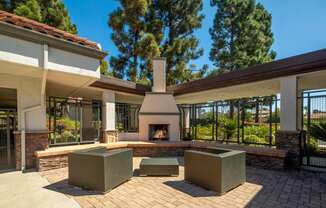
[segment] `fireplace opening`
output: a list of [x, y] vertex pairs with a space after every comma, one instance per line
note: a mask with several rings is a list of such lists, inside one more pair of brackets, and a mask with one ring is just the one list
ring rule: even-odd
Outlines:
[[167, 124], [150, 124], [149, 127], [149, 139], [152, 140], [169, 140], [169, 125]]

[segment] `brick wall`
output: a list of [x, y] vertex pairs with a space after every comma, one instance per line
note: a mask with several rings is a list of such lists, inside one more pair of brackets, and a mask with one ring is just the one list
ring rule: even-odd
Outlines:
[[287, 152], [286, 158], [285, 161], [285, 165], [288, 167], [294, 167], [296, 168], [300, 166], [300, 140], [301, 132], [305, 137], [305, 132], [295, 131], [277, 131], [276, 136], [275, 145], [276, 143], [276, 148], [282, 150], [286, 150]]
[[[168, 157], [183, 156], [186, 149], [191, 149], [205, 151], [205, 147], [189, 147], [185, 146], [175, 147], [171, 146], [171, 147], [136, 146], [132, 147], [129, 146], [128, 148], [133, 148], [133, 157]], [[272, 156], [256, 153], [258, 154], [248, 154], [247, 152], [246, 161], [247, 165], [268, 169], [281, 170], [284, 168], [284, 157], [278, 157], [278, 155]], [[68, 166], [68, 153], [64, 154], [58, 155], [53, 154], [37, 158], [37, 170], [42, 171], [66, 167]], [[276, 153], [278, 151], [274, 150]], [[263, 152], [263, 149], [260, 151]]]
[[[35, 154], [34, 156], [35, 151], [44, 150], [48, 148], [49, 147], [48, 138], [48, 134], [47, 132], [44, 132], [40, 133], [26, 133], [25, 136], [25, 152], [26, 164], [26, 168], [35, 168], [36, 166], [36, 159]], [[21, 136], [20, 132], [16, 132], [18, 133], [15, 133], [15, 147], [16, 165], [16, 169], [19, 170], [21, 169]]]

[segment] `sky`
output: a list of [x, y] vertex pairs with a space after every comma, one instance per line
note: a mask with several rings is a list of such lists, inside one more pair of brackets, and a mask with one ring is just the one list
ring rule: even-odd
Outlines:
[[[255, 0], [262, 3], [267, 10], [272, 14], [272, 30], [274, 34], [274, 43], [272, 48], [277, 54], [276, 60], [320, 49], [326, 48], [326, 0]], [[111, 30], [107, 24], [109, 14], [117, 8], [118, 4], [117, 0], [63, 0], [69, 12], [73, 23], [77, 25], [79, 36], [83, 37], [101, 44], [102, 48], [110, 54], [106, 57], [107, 61], [111, 55], [117, 55], [118, 51], [111, 39]], [[210, 0], [203, 0], [204, 4], [203, 12], [205, 17], [202, 23], [202, 28], [197, 30], [195, 34], [200, 41], [200, 47], [204, 49], [204, 55], [191, 63], [200, 67], [204, 64], [208, 64], [211, 68], [213, 66], [209, 58], [209, 53], [211, 46], [211, 39], [208, 31], [212, 25], [216, 9], [210, 6]]]

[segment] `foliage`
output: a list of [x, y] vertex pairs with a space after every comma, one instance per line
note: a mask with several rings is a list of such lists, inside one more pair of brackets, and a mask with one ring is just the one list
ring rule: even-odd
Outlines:
[[269, 135], [269, 126], [267, 125], [262, 125], [256, 126], [252, 125], [250, 126], [245, 126], [244, 131], [245, 135], [256, 135], [258, 137], [263, 139], [264, 141]]
[[0, 9], [3, 9], [9, 12], [35, 20], [63, 30], [73, 34], [77, 33], [76, 25], [72, 24], [67, 10], [64, 5], [64, 3], [60, 0], [0, 0]]
[[233, 119], [225, 119], [223, 125], [223, 126], [222, 130], [225, 134], [228, 141], [235, 133], [237, 128], [237, 121]]
[[193, 34], [194, 30], [201, 27], [201, 22], [204, 16], [200, 14], [203, 5], [202, 0], [186, 1], [164, 0], [120, 0], [120, 6], [110, 14], [108, 25], [113, 29], [112, 39], [120, 52], [118, 56], [111, 57], [110, 62], [113, 71], [113, 75], [119, 78], [126, 78], [132, 81], [148, 84], [152, 79], [152, 65], [151, 61], [153, 57], [158, 56], [166, 57], [167, 61], [167, 85], [190, 81], [193, 79], [201, 78], [207, 71], [207, 66], [203, 66], [198, 72], [193, 72], [193, 69], [188, 67], [188, 63], [202, 55], [202, 49], [198, 49], [198, 40]]
[[265, 143], [265, 140], [261, 138], [256, 135], [252, 135], [254, 134], [250, 135], [245, 135], [244, 138], [244, 142], [247, 143], [255, 143], [259, 144], [261, 143]]
[[[276, 54], [271, 48], [273, 41], [273, 34], [271, 31], [271, 16], [260, 3], [256, 4], [255, 0], [211, 0], [211, 5], [216, 7], [217, 9], [213, 25], [209, 32], [213, 41], [212, 48], [210, 52], [210, 60], [213, 61], [219, 73], [227, 72], [242, 69], [254, 65], [272, 61], [275, 58]], [[213, 74], [217, 72], [212, 72]]]
[[107, 60], [106, 62], [103, 58], [103, 60], [101, 60], [100, 67], [100, 73], [103, 75], [109, 75], [108, 66]]
[[41, 9], [37, 1], [38, 0], [27, 0], [26, 2], [19, 4], [19, 5], [14, 11], [14, 13], [20, 16], [23, 16], [40, 22], [42, 19], [41, 13]]
[[312, 124], [309, 130], [309, 134], [316, 139], [323, 141], [325, 141], [326, 143], [326, 122], [319, 122], [321, 123], [316, 123]]

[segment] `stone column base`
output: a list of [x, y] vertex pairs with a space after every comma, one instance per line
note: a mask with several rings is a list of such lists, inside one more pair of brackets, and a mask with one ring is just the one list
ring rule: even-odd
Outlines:
[[108, 143], [117, 142], [118, 140], [118, 130], [110, 130], [106, 131], [103, 131], [101, 142], [102, 143]]
[[297, 131], [277, 131], [276, 134], [275, 142], [276, 144], [276, 148], [279, 149], [286, 150], [287, 152], [286, 158], [285, 161], [285, 165], [286, 167], [299, 168], [301, 164], [300, 163], [300, 136], [305, 136], [305, 132]]
[[[25, 135], [25, 153], [26, 165], [25, 163], [26, 168], [35, 168], [36, 164], [35, 151], [44, 150], [48, 148], [49, 146], [48, 135], [48, 131], [43, 131], [41, 132], [26, 132]], [[16, 133], [15, 131], [15, 152], [16, 168], [17, 170], [21, 170], [21, 132], [17, 131]]]

